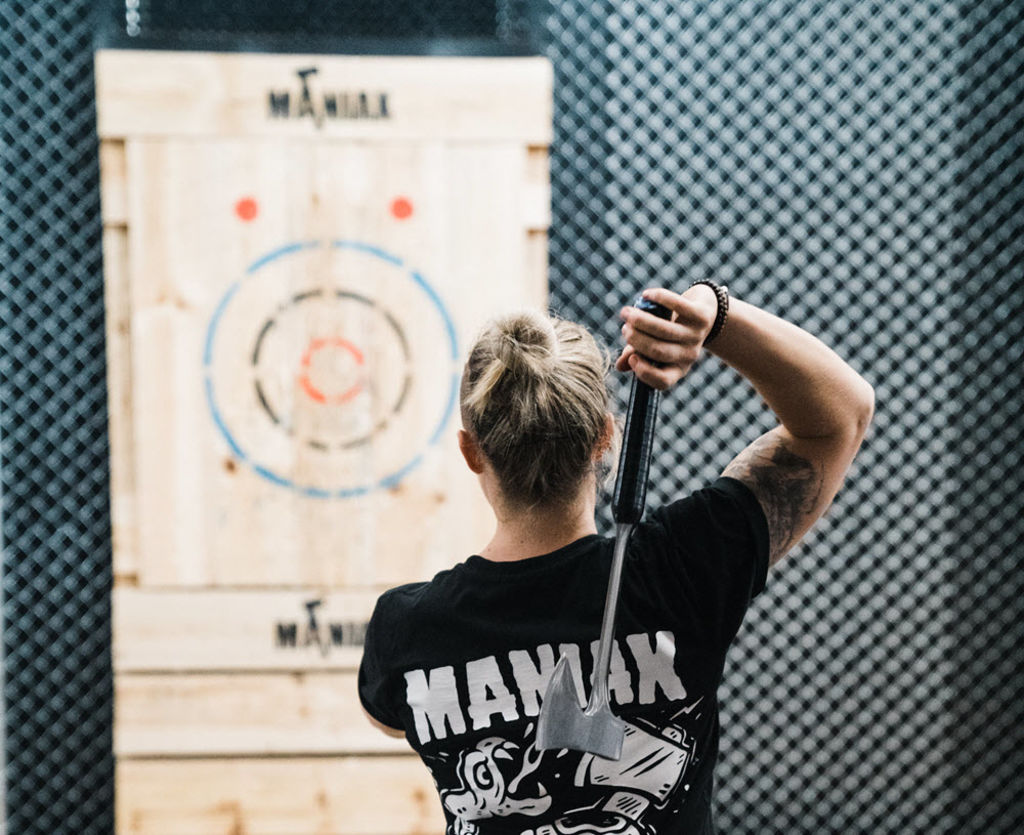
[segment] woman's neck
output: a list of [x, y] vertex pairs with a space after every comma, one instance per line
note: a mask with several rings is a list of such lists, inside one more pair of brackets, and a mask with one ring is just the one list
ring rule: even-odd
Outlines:
[[595, 492], [592, 484], [580, 491], [576, 500], [566, 505], [548, 506], [510, 512], [502, 508], [496, 508], [497, 524], [495, 533], [489, 544], [480, 551], [480, 556], [496, 562], [513, 561], [550, 553], [578, 539], [597, 532], [594, 516], [595, 508]]

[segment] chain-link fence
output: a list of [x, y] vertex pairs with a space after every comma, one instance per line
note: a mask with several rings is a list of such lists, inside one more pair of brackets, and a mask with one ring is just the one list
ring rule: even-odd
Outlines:
[[[0, 7], [3, 270], [2, 412], [6, 742], [9, 823], [15, 833], [102, 832], [112, 828], [111, 684], [109, 639], [110, 537], [98, 183], [91, 60], [96, 23], [115, 27], [124, 39], [185, 40], [320, 32], [355, 39], [497, 40], [495, 51], [540, 43], [556, 68], [551, 271], [553, 306], [616, 342], [616, 308], [640, 287], [709, 277], [820, 335], [876, 385], [878, 408], [874, 428], [832, 512], [775, 573], [732, 650], [723, 693], [723, 752], [719, 769], [718, 818], [722, 833], [1013, 833], [1024, 831], [1024, 661], [1024, 525], [1020, 509], [1024, 245], [1024, 6], [1011, 0], [972, 3], [737, 0], [698, 3], [481, 2], [283, 3], [128, 0], [93, 18], [87, 0], [12, 1]], [[746, 385], [713, 359], [699, 367], [664, 407], [650, 500], [662, 500], [706, 481], [771, 421]]]
[[[724, 739], [717, 808], [722, 832], [1015, 832], [1024, 824], [1020, 787], [1021, 524], [1017, 508], [1020, 452], [1021, 354], [1021, 222], [1022, 9], [1006, 2], [970, 6], [932, 3], [720, 2], [704, 4], [623, 4], [596, 26], [587, 3], [559, 3], [548, 28], [559, 73], [552, 262], [555, 297], [566, 311], [616, 336], [605, 314], [643, 283], [681, 284], [707, 275], [822, 336], [876, 385], [876, 424], [830, 516], [775, 573], [732, 652], [723, 694]], [[706, 481], [770, 420], [743, 384], [709, 361], [674, 396], [681, 403], [661, 432], [673, 439], [654, 469], [653, 492], [663, 498]]]
[[0, 126], [2, 154], [0, 263], [3, 276], [0, 423], [2, 446], [4, 644], [8, 823], [11, 833], [100, 832], [110, 828], [113, 800], [109, 602], [111, 567], [101, 242], [91, 45], [94, 23], [88, 2], [16, 2], [0, 5]]

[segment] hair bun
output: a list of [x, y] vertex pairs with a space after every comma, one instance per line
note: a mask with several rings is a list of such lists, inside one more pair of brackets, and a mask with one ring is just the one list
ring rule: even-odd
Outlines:
[[496, 359], [515, 376], [526, 374], [543, 375], [550, 372], [557, 349], [557, 337], [552, 324], [548, 318], [530, 310], [500, 318], [496, 324], [500, 337], [496, 352]]

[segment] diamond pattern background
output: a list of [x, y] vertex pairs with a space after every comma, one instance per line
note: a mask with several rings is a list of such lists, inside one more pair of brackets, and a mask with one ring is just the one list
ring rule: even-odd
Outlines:
[[[369, 5], [142, 0], [139, 21], [148, 38], [316, 32], [348, 37], [497, 38], [512, 50], [533, 42], [553, 60], [556, 76], [551, 272], [553, 308], [590, 325], [610, 346], [617, 341], [616, 309], [645, 285], [683, 286], [704, 276], [818, 334], [875, 384], [878, 406], [874, 428], [831, 513], [771, 577], [732, 650], [723, 691], [723, 748], [718, 774], [718, 823], [722, 833], [1013, 833], [1024, 831], [1024, 579], [1021, 505], [1024, 395], [1024, 6], [1011, 0], [953, 3], [924, 0], [714, 0], [704, 3], [499, 0], [495, 3], [398, 1]], [[12, 833], [109, 832], [113, 822], [109, 592], [111, 583], [102, 278], [92, 56], [98, 26], [125, 26], [124, 4], [13, 0], [0, 6], [0, 277], [0, 445], [2, 488], [5, 744], [8, 821]], [[706, 359], [664, 405], [649, 501], [663, 501], [706, 482], [772, 421], [747, 385], [714, 359]]]
[[27, 3], [14, 1], [0, 9], [0, 124], [3, 172], [0, 184], [2, 291], [0, 370], [0, 438], [2, 442], [5, 753], [10, 832], [100, 832], [112, 818], [111, 690], [109, 606], [110, 538], [105, 386], [103, 293], [91, 48], [92, 21], [88, 3]]

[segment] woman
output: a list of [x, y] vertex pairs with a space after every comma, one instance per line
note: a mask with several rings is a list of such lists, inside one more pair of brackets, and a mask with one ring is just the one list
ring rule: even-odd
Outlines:
[[489, 326], [472, 350], [462, 380], [460, 450], [495, 511], [495, 537], [477, 554], [429, 581], [396, 588], [381, 596], [371, 621], [359, 678], [360, 696], [370, 721], [389, 734], [406, 737], [433, 774], [452, 835], [591, 833], [712, 833], [711, 794], [719, 737], [716, 695], [725, 655], [752, 598], [764, 588], [768, 567], [785, 556], [830, 505], [863, 438], [873, 411], [873, 389], [814, 336], [751, 305], [733, 300], [714, 282], [699, 282], [680, 295], [665, 289], [648, 290], [644, 296], [672, 310], [671, 322], [629, 306], [621, 311], [625, 347], [614, 365], [661, 391], [685, 377], [705, 346], [751, 382], [781, 422], [739, 453], [710, 486], [652, 512], [632, 535], [623, 577], [609, 680], [612, 710], [628, 724], [620, 761], [572, 751], [539, 751], [534, 744], [536, 721], [547, 681], [560, 655], [567, 654], [580, 692], [592, 671], [611, 558], [611, 540], [597, 536], [594, 515], [599, 465], [613, 439], [604, 357], [588, 333], [578, 325], [530, 313], [507, 317]]

